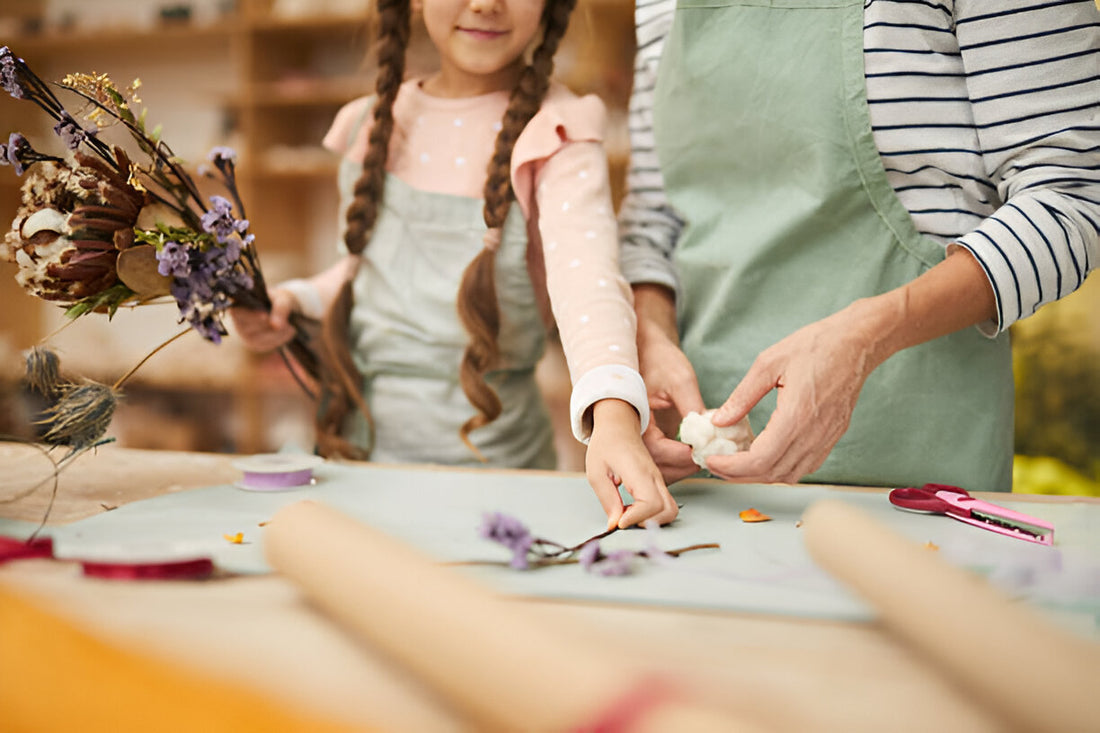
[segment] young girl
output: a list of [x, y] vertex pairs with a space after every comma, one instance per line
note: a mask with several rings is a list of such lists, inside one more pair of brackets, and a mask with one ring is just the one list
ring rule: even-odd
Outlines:
[[[663, 523], [673, 520], [678, 510], [640, 437], [649, 419], [646, 389], [637, 370], [634, 315], [629, 290], [618, 271], [616, 231], [602, 141], [604, 106], [595, 96], [578, 97], [550, 79], [554, 56], [576, 0], [379, 0], [378, 78], [375, 95], [352, 102], [339, 112], [324, 145], [342, 156], [339, 185], [346, 204], [345, 258], [310, 280], [293, 280], [273, 290], [271, 314], [235, 310], [236, 330], [248, 346], [260, 350], [281, 346], [292, 336], [286, 320], [292, 310], [324, 319], [328, 364], [353, 364], [353, 380], [338, 373], [321, 380], [337, 398], [321, 402], [318, 442], [321, 452], [380, 461], [554, 468], [552, 428], [533, 373], [544, 350], [546, 323], [557, 320], [573, 383], [570, 411], [574, 436], [587, 444], [586, 473], [612, 525], [626, 526], [654, 518]], [[412, 12], [419, 12], [440, 58], [440, 70], [422, 79], [402, 80]], [[620, 482], [636, 499], [625, 512], [617, 487]]]

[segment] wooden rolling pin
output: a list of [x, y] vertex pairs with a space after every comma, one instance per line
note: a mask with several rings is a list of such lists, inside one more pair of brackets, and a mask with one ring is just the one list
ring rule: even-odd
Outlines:
[[464, 713], [479, 730], [648, 732], [680, 730], [700, 733], [759, 730], [692, 701], [685, 693], [631, 665], [608, 649], [595, 648], [528, 614], [521, 604], [503, 599], [458, 572], [435, 563], [412, 548], [317, 502], [300, 502], [281, 509], [265, 527], [264, 550], [271, 567], [290, 580], [338, 623], [406, 668]]
[[883, 624], [914, 646], [991, 713], [1015, 730], [1056, 731], [1100, 731], [1100, 645], [1072, 635], [1050, 623], [1030, 607], [1012, 602], [978, 576], [945, 562], [935, 554], [891, 531], [856, 508], [834, 500], [823, 500], [811, 506], [804, 515], [804, 539], [811, 556], [825, 569], [873, 605]]

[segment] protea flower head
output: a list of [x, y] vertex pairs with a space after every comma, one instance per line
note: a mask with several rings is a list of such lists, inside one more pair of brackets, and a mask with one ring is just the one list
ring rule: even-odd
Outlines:
[[[34, 295], [69, 306], [89, 298], [96, 298], [115, 288], [112, 301], [115, 305], [130, 294], [119, 278], [116, 264], [120, 253], [133, 245], [133, 228], [145, 199], [144, 193], [134, 187], [114, 170], [96, 157], [77, 152], [66, 160], [40, 162], [29, 169], [22, 193], [22, 202], [11, 227], [0, 244], [0, 256], [18, 264], [17, 282]], [[120, 169], [125, 170], [130, 166], [124, 152], [116, 148]]]

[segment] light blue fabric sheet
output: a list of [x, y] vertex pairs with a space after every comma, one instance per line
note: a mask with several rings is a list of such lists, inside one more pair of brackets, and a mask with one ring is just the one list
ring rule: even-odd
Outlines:
[[[1055, 547], [1046, 547], [1000, 535], [941, 516], [909, 513], [892, 508], [884, 493], [825, 488], [727, 484], [708, 480], [688, 480], [672, 489], [682, 508], [678, 520], [658, 533], [660, 548], [668, 550], [698, 543], [720, 543], [721, 549], [693, 551], [663, 564], [639, 560], [632, 575], [606, 578], [570, 564], [521, 572], [502, 565], [462, 566], [464, 571], [506, 594], [857, 621], [871, 619], [872, 611], [812, 563], [796, 524], [809, 505], [825, 496], [852, 504], [916, 542], [936, 544], [943, 559], [981, 573], [1012, 596], [1062, 616], [1089, 635], [1100, 636], [1100, 504], [1013, 502], [1008, 494], [1000, 504], [1054, 522]], [[210, 556], [222, 570], [238, 573], [268, 573], [262, 550], [263, 529], [259, 526], [283, 506], [304, 499], [318, 500], [407, 542], [443, 561], [509, 561], [509, 551], [478, 536], [484, 512], [502, 512], [518, 518], [537, 536], [572, 546], [602, 531], [606, 520], [584, 476], [543, 472], [435, 470], [428, 468], [325, 464], [317, 468], [314, 486], [279, 492], [245, 491], [229, 484], [178, 492], [136, 502], [74, 523], [48, 527], [58, 557], [75, 559], [150, 560], [199, 555]], [[604, 550], [646, 548], [646, 531], [629, 529], [602, 540]], [[33, 524], [0, 519], [0, 534], [25, 538]], [[751, 507], [771, 516], [773, 522], [742, 523], [737, 513]], [[244, 534], [244, 544], [231, 544], [224, 535]], [[385, 558], [363, 558], [363, 562], [385, 562]], [[958, 610], [944, 608], [945, 619]]]

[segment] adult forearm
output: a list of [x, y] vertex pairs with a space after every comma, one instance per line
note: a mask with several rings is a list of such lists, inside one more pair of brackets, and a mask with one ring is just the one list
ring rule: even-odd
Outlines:
[[870, 351], [875, 364], [880, 363], [899, 351], [996, 318], [996, 305], [993, 291], [981, 266], [966, 249], [955, 249], [941, 262], [911, 282], [887, 293], [858, 301], [850, 307], [853, 318], [866, 323], [874, 343]]
[[633, 284], [634, 307], [637, 316], [639, 341], [643, 341], [649, 334], [659, 333], [667, 338], [674, 344], [679, 344], [675, 298], [673, 291], [662, 285], [647, 283]]

